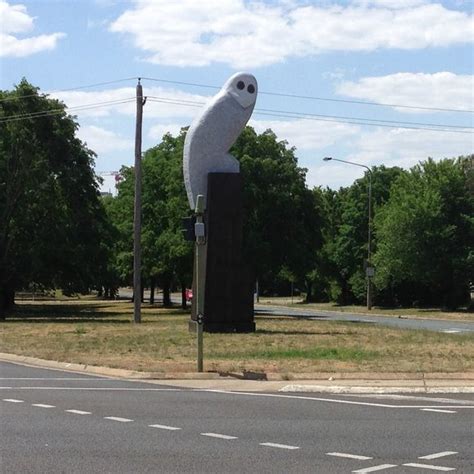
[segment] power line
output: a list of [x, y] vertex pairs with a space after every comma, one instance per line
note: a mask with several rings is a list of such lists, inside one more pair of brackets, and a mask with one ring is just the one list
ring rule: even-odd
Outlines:
[[[409, 125], [417, 125], [431, 127], [435, 127], [459, 129], [473, 129], [474, 127], [454, 125], [419, 122], [400, 121], [380, 119], [375, 119], [360, 117], [343, 116], [297, 112], [282, 110], [256, 108], [255, 111], [274, 113], [278, 113], [295, 115], [296, 119], [302, 116], [308, 116], [326, 118], [375, 122]], [[165, 103], [168, 101], [178, 101], [184, 105], [185, 103], [191, 105], [201, 106], [205, 104], [204, 102], [185, 100], [187, 99], [177, 99], [164, 97], [148, 96], [151, 99], [158, 99]]]
[[[406, 122], [345, 116], [337, 116], [296, 112], [291, 111], [268, 109], [260, 109], [256, 108], [255, 113], [259, 115], [269, 116], [281, 118], [287, 118], [309, 120], [327, 122], [344, 123], [358, 125], [365, 125], [390, 128], [401, 128], [405, 129], [460, 133], [473, 133], [469, 131], [474, 127], [466, 127], [443, 124], [439, 124], [416, 122]], [[115, 100], [82, 105], [36, 112], [0, 118], [0, 123], [5, 123], [18, 120], [26, 120], [61, 114], [64, 110], [71, 111], [79, 111], [103, 107], [128, 103], [134, 100], [133, 98]], [[202, 107], [204, 102], [153, 96], [148, 96], [149, 101], [174, 105], [193, 107]]]
[[[364, 105], [390, 107], [413, 109], [439, 111], [445, 112], [474, 113], [474, 110], [465, 109], [443, 108], [420, 106], [401, 104], [381, 103], [377, 102], [361, 101], [345, 99], [339, 99], [323, 97], [304, 95], [292, 94], [267, 91], [263, 91], [259, 90], [259, 94], [283, 97], [295, 98], [309, 100], [336, 102]], [[216, 89], [220, 89], [222, 87], [207, 84], [178, 81], [168, 80], [157, 78], [142, 77], [143, 80], [147, 80], [179, 85], [185, 85], [197, 87]]]
[[[256, 108], [254, 112], [259, 115], [263, 115], [284, 118], [294, 118], [309, 120], [328, 122], [344, 123], [360, 125], [367, 125], [391, 128], [399, 128], [419, 130], [460, 133], [473, 133], [469, 131], [472, 127], [454, 126], [450, 125], [422, 123], [416, 122], [403, 122], [389, 121], [352, 117], [346, 117], [326, 115], [308, 114], [297, 112], [292, 112], [267, 109], [260, 109]], [[176, 100], [168, 98], [159, 98], [155, 96], [148, 96], [150, 101], [154, 102], [192, 107], [200, 107], [205, 104], [202, 102], [182, 100]], [[384, 122], [393, 122], [392, 125]]]
[[[474, 113], [474, 110], [468, 109], [442, 108], [436, 107], [418, 106], [403, 104], [382, 103], [378, 102], [362, 101], [346, 99], [340, 99], [324, 97], [267, 91], [259, 91], [259, 94], [281, 97], [298, 98], [298, 99], [335, 102], [374, 106], [405, 108], [409, 109], [447, 112], [464, 113]], [[78, 90], [95, 87], [125, 82], [138, 79], [138, 76], [102, 82], [52, 91], [47, 94], [48, 95], [60, 92], [64, 92]], [[177, 85], [182, 85], [205, 88], [218, 90], [222, 87], [208, 84], [163, 79], [159, 78], [141, 77], [141, 79], [146, 80]], [[1, 98], [0, 102], [22, 99], [37, 96], [36, 94], [15, 97]]]
[[135, 100], [134, 98], [129, 98], [125, 99], [119, 99], [111, 101], [98, 102], [96, 103], [79, 105], [79, 106], [51, 109], [48, 110], [10, 116], [0, 117], [0, 123], [4, 123], [21, 120], [26, 120], [45, 117], [60, 114], [66, 111], [79, 111], [86, 110], [103, 107], [128, 103]]
[[[134, 80], [138, 79], [135, 76], [130, 78], [126, 78], [97, 83], [80, 86], [57, 90], [52, 91], [47, 93], [42, 93], [45, 95], [50, 95], [55, 93], [72, 91], [101, 86], [114, 84]], [[8, 97], [0, 99], [0, 102], [10, 101], [14, 100], [18, 100], [33, 97], [37, 97], [39, 94], [31, 94], [27, 95], [11, 97]]]

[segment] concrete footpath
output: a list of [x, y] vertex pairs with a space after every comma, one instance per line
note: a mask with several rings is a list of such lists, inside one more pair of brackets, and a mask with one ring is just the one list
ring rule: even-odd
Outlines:
[[170, 373], [142, 372], [113, 368], [53, 361], [4, 353], [0, 353], [0, 360], [24, 365], [77, 373], [152, 383], [169, 386], [196, 389], [259, 392], [310, 392], [342, 394], [346, 393], [371, 394], [398, 393], [474, 393], [474, 372], [454, 373], [376, 373], [372, 372], [342, 373], [303, 373], [288, 374], [243, 372], [239, 373], [219, 373], [215, 372], [193, 373]]

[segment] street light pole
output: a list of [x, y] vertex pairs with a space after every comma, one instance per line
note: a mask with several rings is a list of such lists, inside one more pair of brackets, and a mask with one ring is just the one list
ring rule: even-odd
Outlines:
[[338, 159], [331, 157], [324, 157], [322, 161], [337, 161], [365, 168], [368, 172], [368, 244], [367, 263], [366, 267], [367, 291], [367, 309], [370, 310], [372, 309], [372, 284], [371, 279], [373, 275], [373, 268], [371, 265], [371, 239], [372, 217], [372, 171], [368, 166], [353, 162], [345, 160]]

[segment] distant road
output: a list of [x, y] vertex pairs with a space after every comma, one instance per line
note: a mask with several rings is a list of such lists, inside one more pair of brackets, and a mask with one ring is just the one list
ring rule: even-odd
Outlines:
[[375, 324], [404, 329], [421, 329], [456, 334], [474, 332], [474, 322], [462, 322], [432, 319], [420, 319], [405, 317], [368, 315], [355, 313], [306, 309], [304, 310], [297, 309], [279, 306], [261, 305], [255, 305], [255, 315], [284, 316], [289, 316], [297, 318], [301, 318], [319, 320], [342, 321]]
[[109, 473], [314, 473], [335, 474], [381, 472], [424, 474], [444, 471], [474, 473], [474, 459], [472, 447], [472, 427], [474, 400], [472, 395], [370, 396], [236, 392], [221, 390], [178, 388], [157, 384], [90, 376], [0, 362], [0, 470], [2, 474]]
[[[342, 321], [383, 325], [403, 329], [415, 329], [428, 330], [453, 334], [474, 333], [474, 322], [462, 322], [433, 319], [421, 319], [405, 317], [367, 315], [365, 314], [331, 311], [304, 309], [298, 309], [277, 305], [273, 306], [269, 305], [255, 304], [255, 314], [261, 316], [288, 316], [292, 317], [319, 320]], [[123, 287], [120, 291], [120, 297], [132, 298], [132, 290]], [[181, 298], [172, 297], [173, 303], [180, 304]], [[161, 301], [162, 296], [161, 293], [157, 296], [157, 301]], [[148, 293], [144, 296], [147, 297]]]

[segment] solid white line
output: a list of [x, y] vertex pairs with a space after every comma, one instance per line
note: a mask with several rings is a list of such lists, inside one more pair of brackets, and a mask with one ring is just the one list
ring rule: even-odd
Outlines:
[[435, 403], [453, 404], [470, 405], [474, 404], [472, 400], [465, 400], [449, 398], [433, 397], [413, 395], [387, 394], [344, 394], [344, 396], [354, 398], [361, 398], [382, 399], [405, 400], [425, 401]]
[[267, 442], [265, 443], [258, 443], [262, 446], [273, 447], [283, 449], [293, 450], [300, 449], [300, 447], [296, 446], [287, 445], [275, 443]]
[[125, 418], [117, 417], [109, 416], [111, 417], [104, 417], [104, 419], [113, 420], [111, 421], [126, 422], [132, 422], [133, 420]]
[[431, 465], [416, 463], [406, 463], [408, 464], [403, 464], [403, 466], [412, 467], [422, 468], [427, 469], [441, 471], [451, 471], [455, 470], [455, 468], [439, 466]]
[[326, 455], [338, 457], [348, 458], [360, 460], [369, 460], [374, 459], [371, 457], [359, 455], [356, 455], [344, 453], [336, 452], [332, 452], [330, 453], [326, 453]]
[[181, 428], [177, 427], [170, 426], [157, 424], [152, 424], [154, 425], [148, 425], [149, 427], [161, 429], [166, 430], [181, 430]]
[[75, 414], [84, 415], [88, 415], [92, 413], [90, 412], [84, 411], [72, 409], [68, 409], [70, 410], [64, 410], [67, 412]]
[[457, 413], [457, 412], [453, 410], [437, 409], [422, 408], [421, 411], [437, 412], [440, 413]]
[[233, 436], [226, 435], [222, 434], [214, 433], [201, 433], [202, 436], [206, 436], [210, 437], [223, 439], [228, 440], [238, 439], [237, 437]]
[[102, 391], [142, 391], [165, 392], [171, 392], [190, 391], [185, 389], [155, 388], [130, 388], [110, 387], [45, 387], [31, 387], [24, 386], [20, 387], [0, 387], [0, 389], [27, 390], [79, 390]]
[[247, 396], [262, 397], [277, 398], [292, 399], [314, 401], [319, 401], [332, 403], [376, 407], [399, 409], [401, 408], [406, 409], [421, 408], [447, 408], [445, 409], [454, 408], [459, 409], [463, 408], [468, 409], [474, 409], [474, 404], [470, 406], [451, 406], [421, 405], [396, 405], [376, 403], [351, 401], [352, 400], [343, 400], [293, 395], [273, 394], [235, 391], [212, 389], [194, 389], [193, 391], [217, 393], [218, 394], [224, 394], [238, 396]]
[[17, 403], [21, 403], [25, 402], [23, 400], [15, 399], [3, 399], [3, 401], [8, 402]]
[[32, 404], [32, 406], [44, 408], [53, 408], [56, 406], [45, 404]]
[[[41, 380], [62, 381], [76, 381], [80, 380], [81, 381], [97, 381], [95, 380], [103, 381], [100, 379], [83, 377], [79, 378], [75, 377], [66, 377], [60, 378], [46, 377], [42, 378], [38, 377], [0, 377], [0, 380], [32, 380], [36, 381]], [[107, 381], [110, 379], [106, 379]]]
[[393, 467], [397, 467], [397, 465], [389, 464], [381, 464], [383, 465], [379, 465], [367, 468], [352, 471], [352, 473], [357, 473], [361, 474], [373, 472], [391, 468]]
[[429, 455], [423, 456], [421, 456], [417, 459], [424, 459], [428, 460], [435, 459], [451, 455], [458, 454], [458, 452], [450, 451], [444, 451], [446, 452], [441, 452]]

